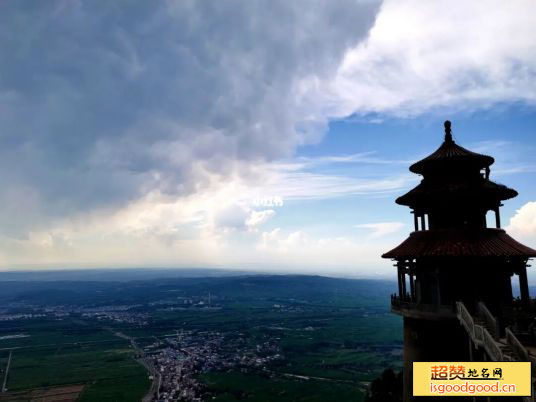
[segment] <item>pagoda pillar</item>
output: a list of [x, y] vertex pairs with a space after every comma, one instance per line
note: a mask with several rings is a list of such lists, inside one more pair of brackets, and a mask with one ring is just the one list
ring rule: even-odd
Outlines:
[[402, 270], [401, 273], [402, 294], [402, 299], [405, 300], [406, 300], [406, 275], [404, 270]]
[[415, 301], [415, 291], [414, 280], [414, 276], [411, 272], [409, 275], [410, 289], [410, 299], [413, 301]]
[[526, 266], [525, 262], [523, 262], [519, 270], [519, 279], [520, 291], [521, 301], [523, 305], [528, 305], [530, 302], [527, 274], [526, 270]]
[[403, 289], [402, 284], [403, 280], [402, 273], [402, 263], [400, 262], [397, 263], [398, 273], [398, 288], [399, 296], [400, 300], [403, 300]]

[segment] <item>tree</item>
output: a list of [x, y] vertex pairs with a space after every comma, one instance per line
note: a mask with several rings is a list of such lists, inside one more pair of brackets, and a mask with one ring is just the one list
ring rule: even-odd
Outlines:
[[402, 402], [402, 392], [403, 388], [402, 383], [402, 370], [397, 374], [390, 368], [383, 371], [382, 375], [371, 383], [370, 387], [365, 399], [366, 402]]

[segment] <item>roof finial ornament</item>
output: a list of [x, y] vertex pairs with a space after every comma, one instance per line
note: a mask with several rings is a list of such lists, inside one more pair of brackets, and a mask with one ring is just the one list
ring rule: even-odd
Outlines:
[[445, 133], [445, 142], [450, 143], [454, 142], [453, 141], [451, 130], [451, 122], [448, 120], [447, 119], [444, 123]]

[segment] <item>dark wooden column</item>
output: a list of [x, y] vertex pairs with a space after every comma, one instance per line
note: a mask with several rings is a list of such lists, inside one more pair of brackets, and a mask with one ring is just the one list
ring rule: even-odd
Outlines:
[[530, 299], [528, 286], [528, 282], [526, 268], [526, 263], [523, 261], [519, 269], [519, 280], [520, 290], [521, 300], [524, 305], [528, 305], [530, 303]]
[[404, 296], [402, 292], [403, 291], [402, 284], [402, 262], [400, 261], [397, 262], [398, 280], [398, 290], [400, 299], [402, 300]]
[[423, 213], [420, 218], [421, 218], [421, 230], [426, 230], [426, 225], [425, 214]]
[[402, 297], [405, 301], [406, 299], [406, 274], [404, 268], [401, 272], [402, 288]]
[[409, 277], [410, 283], [410, 297], [412, 302], [415, 302], [416, 300], [415, 293], [414, 278], [414, 274], [410, 271]]

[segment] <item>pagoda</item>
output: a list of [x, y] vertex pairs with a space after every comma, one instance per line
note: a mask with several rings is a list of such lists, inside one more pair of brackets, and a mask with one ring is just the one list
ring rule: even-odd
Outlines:
[[[398, 246], [381, 256], [395, 261], [398, 275], [398, 294], [392, 295], [391, 306], [393, 312], [403, 316], [404, 334], [404, 401], [414, 400], [412, 394], [412, 362], [417, 361], [450, 361], [523, 360], [532, 359], [529, 350], [521, 345], [535, 338], [530, 318], [516, 320], [517, 315], [527, 317], [531, 308], [526, 271], [528, 259], [536, 256], [536, 251], [516, 241], [501, 228], [500, 209], [502, 202], [517, 196], [517, 191], [490, 180], [490, 166], [495, 162], [491, 156], [475, 153], [456, 144], [451, 133], [451, 123], [446, 120], [444, 141], [434, 153], [410, 166], [409, 170], [422, 176], [421, 182], [412, 190], [396, 199], [396, 203], [410, 208], [414, 219], [414, 231]], [[512, 277], [519, 285], [519, 298], [514, 300], [512, 288]]]

